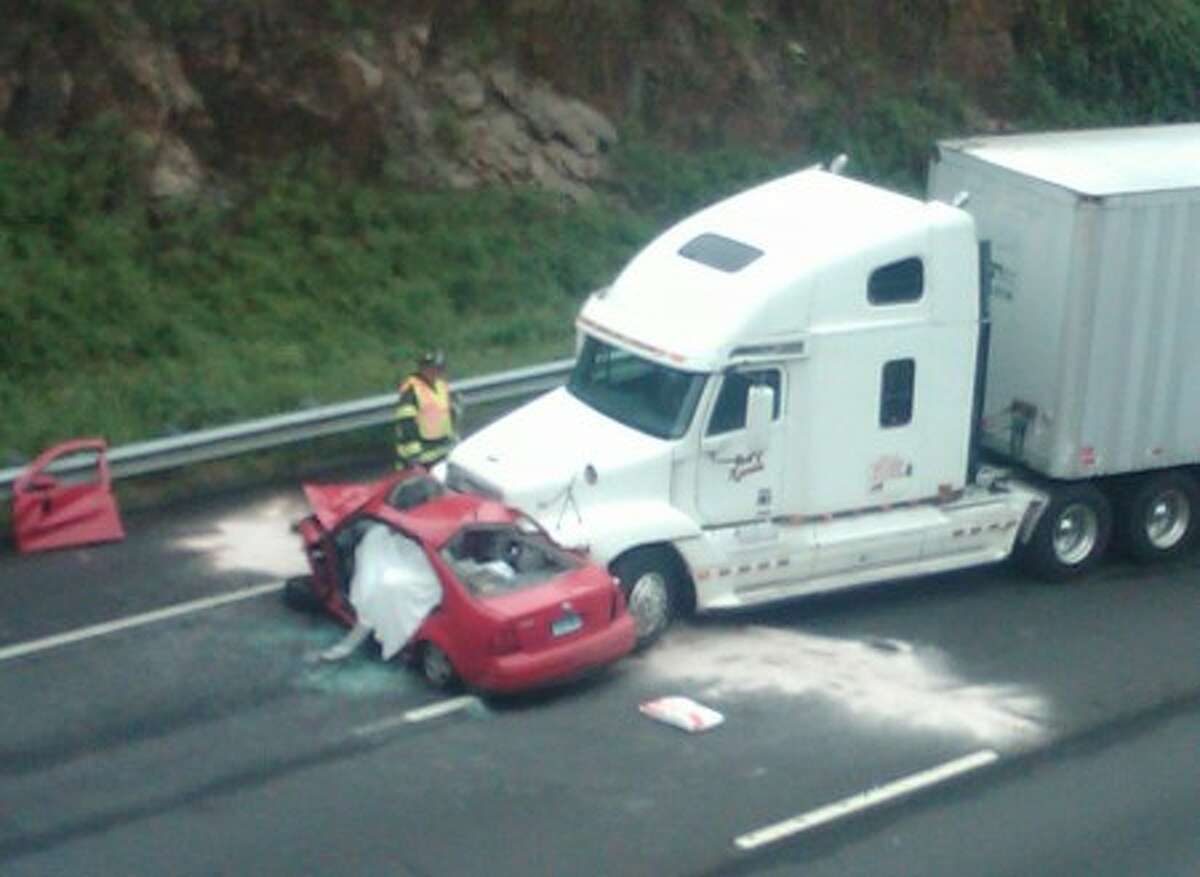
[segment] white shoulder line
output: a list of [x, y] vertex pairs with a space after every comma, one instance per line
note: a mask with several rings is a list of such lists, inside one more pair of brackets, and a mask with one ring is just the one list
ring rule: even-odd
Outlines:
[[993, 763], [1000, 758], [994, 750], [981, 750], [974, 753], [938, 766], [848, 797], [804, 814], [743, 834], [735, 839], [735, 845], [744, 850], [751, 850], [871, 808]]
[[409, 710], [402, 714], [386, 718], [355, 728], [352, 732], [354, 736], [368, 736], [391, 730], [404, 725], [422, 722], [448, 715], [480, 704], [479, 698], [472, 695], [464, 695], [432, 703], [422, 707]]
[[153, 611], [82, 628], [64, 633], [6, 647], [0, 648], [0, 662], [132, 628], [189, 614], [248, 599], [279, 590], [283, 587], [283, 582], [274, 582], [216, 596], [183, 603]]

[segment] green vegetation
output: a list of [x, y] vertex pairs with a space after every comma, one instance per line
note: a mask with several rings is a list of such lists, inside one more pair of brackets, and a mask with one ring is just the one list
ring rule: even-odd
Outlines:
[[634, 135], [614, 156], [614, 179], [609, 188], [623, 203], [633, 205], [639, 215], [647, 218], [655, 231], [713, 201], [768, 178], [797, 169], [805, 163], [793, 155], [782, 155], [740, 148], [724, 148], [686, 155], [664, 149]]
[[574, 206], [532, 191], [421, 193], [385, 185], [356, 185], [337, 179], [318, 156], [261, 174], [232, 205], [187, 208], [167, 217], [156, 216], [134, 191], [123, 141], [109, 126], [99, 126], [60, 144], [45, 144], [37, 160], [0, 140], [0, 323], [8, 328], [0, 354], [0, 454], [22, 457], [53, 441], [76, 434], [103, 434], [116, 443], [389, 390], [422, 346], [437, 344], [450, 349], [455, 373], [462, 375], [569, 352], [572, 320], [581, 296], [607, 279], [652, 230], [637, 214], [606, 204]]
[[852, 106], [827, 97], [812, 116], [810, 136], [814, 153], [827, 158], [844, 152], [851, 158], [850, 173], [913, 194], [920, 194], [924, 188], [924, 179], [930, 146], [939, 139], [963, 133], [966, 129], [967, 97], [950, 82], [929, 76], [903, 91], [894, 88], [884, 89]]
[[1022, 111], [1035, 123], [1075, 124], [1159, 122], [1195, 119], [1200, 110], [1200, 5], [1190, 0], [1108, 0], [1104, 2], [1075, 3], [1068, 0], [1029, 0], [1027, 13], [1021, 20], [1015, 37], [1024, 63], [1014, 94]]

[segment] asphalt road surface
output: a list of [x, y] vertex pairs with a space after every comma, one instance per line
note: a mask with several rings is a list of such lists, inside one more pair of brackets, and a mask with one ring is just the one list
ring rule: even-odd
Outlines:
[[[1028, 581], [1006, 566], [886, 585], [682, 624], [657, 646], [593, 678], [553, 692], [507, 700], [438, 697], [410, 671], [365, 652], [333, 666], [312, 658], [342, 635], [333, 624], [283, 608], [276, 585], [303, 562], [288, 525], [303, 512], [298, 489], [262, 489], [127, 517], [128, 540], [120, 544], [25, 557], [0, 552], [0, 874], [172, 874], [591, 875], [595, 874], [1198, 875], [1200, 860], [1200, 560], [1149, 571], [1115, 561], [1081, 585], [1049, 586]], [[725, 715], [723, 725], [691, 735], [641, 715], [638, 704], [666, 694], [687, 695]]]

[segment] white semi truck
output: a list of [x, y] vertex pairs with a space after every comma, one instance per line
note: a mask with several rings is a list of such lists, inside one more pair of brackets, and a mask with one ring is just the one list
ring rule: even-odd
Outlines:
[[1043, 577], [1067, 580], [1092, 568], [1115, 539], [1141, 561], [1174, 557], [1191, 546], [1200, 514], [1196, 464], [1200, 462], [1200, 124], [964, 139], [939, 143], [930, 170], [929, 201], [910, 198], [817, 167], [776, 179], [704, 209], [664, 232], [633, 259], [609, 287], [590, 296], [577, 320], [581, 345], [570, 382], [484, 428], [455, 448], [445, 474], [450, 486], [499, 496], [533, 514], [561, 543], [585, 547], [620, 579], [646, 645], [680, 613], [748, 606], [801, 595], [997, 562], [1018, 552]]

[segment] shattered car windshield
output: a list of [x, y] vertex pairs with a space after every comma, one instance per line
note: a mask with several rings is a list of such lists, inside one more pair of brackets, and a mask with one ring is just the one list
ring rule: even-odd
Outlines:
[[629, 427], [659, 438], [677, 438], [685, 433], [692, 419], [705, 379], [705, 375], [672, 368], [653, 362], [589, 336], [585, 340], [567, 386], [569, 392], [589, 406]]
[[475, 526], [464, 529], [442, 549], [441, 554], [459, 579], [473, 595], [483, 597], [515, 591], [545, 582], [579, 566], [580, 561], [553, 545], [543, 535], [510, 526]]

